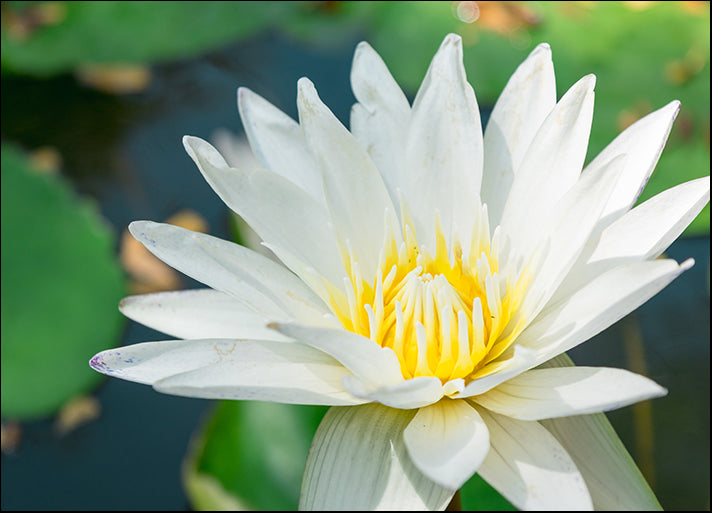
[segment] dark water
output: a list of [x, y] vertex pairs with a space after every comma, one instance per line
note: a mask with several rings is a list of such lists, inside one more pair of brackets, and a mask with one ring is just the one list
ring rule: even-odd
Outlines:
[[[314, 82], [322, 99], [344, 121], [354, 100], [348, 83], [351, 57], [356, 41], [330, 48], [309, 48], [274, 34], [264, 35], [190, 61], [153, 67], [153, 83], [141, 94], [113, 97], [82, 88], [69, 76], [42, 81], [2, 77], [2, 138], [30, 149], [47, 144], [56, 147], [63, 156], [64, 171], [82, 194], [96, 198], [100, 209], [118, 235], [132, 219], [164, 220], [180, 209], [191, 208], [207, 219], [213, 235], [228, 238], [228, 213], [183, 150], [180, 138], [187, 134], [209, 139], [219, 127], [241, 132], [236, 106], [236, 87], [247, 86], [296, 118], [296, 81], [306, 75]], [[678, 240], [667, 253], [678, 262], [693, 256], [698, 264], [632, 315], [570, 353], [576, 364], [632, 368], [642, 361], [633, 354], [642, 346], [646, 374], [668, 389], [670, 394], [641, 408], [630, 407], [608, 414], [616, 429], [640, 465], [646, 469], [664, 509], [709, 509], [709, 335], [709, 237]], [[161, 509], [172, 510], [189, 509], [180, 482], [180, 467], [190, 436], [212, 403], [203, 400], [179, 398], [155, 393], [150, 387], [110, 379], [95, 393], [102, 405], [102, 418], [61, 438], [54, 436], [50, 420], [23, 424], [23, 441], [17, 453], [2, 456], [2, 509], [113, 510]], [[122, 344], [160, 339], [165, 336], [129, 322]], [[652, 436], [653, 446], [640, 445], [641, 435]], [[641, 336], [639, 345], [624, 342], [634, 334]]]

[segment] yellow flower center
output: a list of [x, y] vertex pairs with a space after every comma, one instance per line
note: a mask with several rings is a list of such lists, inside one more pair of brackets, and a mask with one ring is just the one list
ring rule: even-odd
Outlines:
[[506, 252], [497, 247], [497, 236], [490, 240], [488, 227], [483, 232], [480, 220], [468, 252], [462, 250], [458, 240], [449, 251], [438, 219], [436, 222], [436, 250], [434, 256], [418, 243], [408, 224], [403, 227], [403, 242], [399, 245], [394, 237], [390, 236], [382, 251], [375, 280], [369, 282], [361, 276], [358, 265], [350, 258], [346, 266], [350, 278], [347, 285], [347, 307], [333, 309], [346, 329], [368, 337], [380, 346], [391, 348], [397, 356], [405, 379], [421, 376], [436, 376], [444, 383], [461, 377], [467, 384], [473, 379], [490, 373], [496, 369], [496, 362], [490, 364], [508, 348], [524, 326], [524, 320], [520, 313], [521, 302], [529, 280], [527, 272], [512, 265], [501, 275], [498, 253]]

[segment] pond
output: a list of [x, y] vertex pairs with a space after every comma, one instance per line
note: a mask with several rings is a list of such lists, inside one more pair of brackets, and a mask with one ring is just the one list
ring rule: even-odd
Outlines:
[[[346, 120], [353, 101], [348, 78], [353, 45], [336, 45], [332, 48], [305, 46], [272, 31], [191, 60], [154, 66], [151, 85], [140, 93], [121, 96], [107, 95], [85, 88], [68, 75], [42, 80], [2, 76], [2, 138], [30, 149], [51, 144], [62, 157], [62, 169], [82, 196], [93, 197], [118, 238], [130, 221], [141, 219], [163, 221], [180, 210], [192, 209], [208, 222], [212, 236], [231, 237], [230, 215], [182, 149], [181, 137], [188, 134], [210, 140], [218, 127], [242, 133], [236, 106], [236, 86], [248, 86], [295, 118], [296, 81], [306, 75], [315, 83], [323, 100], [341, 120]], [[680, 239], [666, 254], [679, 261], [694, 257], [696, 265], [637, 311], [569, 354], [577, 364], [629, 368], [645, 374], [670, 390], [667, 397], [608, 414], [614, 426], [648, 478], [665, 509], [709, 509], [709, 272], [710, 248], [708, 236]], [[211, 402], [162, 395], [145, 386], [109, 379], [95, 393], [102, 406], [101, 418], [59, 438], [50, 420], [22, 423], [22, 442], [14, 453], [2, 455], [2, 509], [113, 510], [153, 509], [186, 510], [190, 507], [181, 487], [180, 469], [191, 435], [211, 408]], [[164, 339], [164, 335], [128, 321], [121, 344]], [[186, 288], [197, 284], [185, 278]]]

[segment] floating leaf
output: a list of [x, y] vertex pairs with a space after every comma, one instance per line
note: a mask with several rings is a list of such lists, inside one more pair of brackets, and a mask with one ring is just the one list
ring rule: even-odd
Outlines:
[[241, 505], [241, 509], [260, 510], [296, 510], [298, 502], [302, 476], [308, 451], [316, 429], [327, 408], [252, 401], [224, 401], [218, 403], [212, 415], [193, 441], [184, 466], [183, 478], [184, 486], [194, 508], [198, 510], [221, 509]]
[[124, 280], [115, 258], [113, 236], [93, 207], [78, 200], [60, 176], [50, 176], [32, 170], [26, 157], [16, 148], [2, 145], [1, 201], [2, 279], [2, 320], [1, 369], [2, 415], [6, 418], [25, 419], [53, 414], [67, 401], [88, 391], [102, 379], [88, 365], [89, 358], [98, 351], [117, 344], [123, 320], [116, 305], [124, 294]]
[[272, 25], [300, 6], [296, 2], [224, 2], [212, 1], [190, 2], [171, 2], [149, 1], [139, 2], [107, 1], [103, 2], [49, 2], [62, 8], [43, 9], [54, 16], [45, 15], [36, 21], [44, 3], [18, 2], [3, 2], [2, 45], [2, 66], [15, 72], [36, 75], [56, 74], [89, 64], [139, 64], [194, 55], [232, 40], [250, 35], [257, 30]]

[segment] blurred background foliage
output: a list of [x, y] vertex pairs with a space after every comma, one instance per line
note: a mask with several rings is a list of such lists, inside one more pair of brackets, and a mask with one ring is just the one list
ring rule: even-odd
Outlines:
[[[432, 56], [447, 32], [462, 35], [466, 71], [484, 111], [490, 109], [514, 69], [540, 41], [552, 46], [559, 96], [585, 73], [597, 74], [596, 101], [588, 161], [631, 123], [677, 98], [683, 104], [666, 148], [640, 201], [672, 186], [710, 173], [709, 2], [409, 2], [208, 2], [10, 2], [1, 3], [2, 137], [2, 389], [3, 453], [15, 451], [23, 422], [51, 418], [63, 433], [99, 415], [99, 405], [88, 396], [102, 379], [86, 365], [95, 352], [127, 342], [125, 324], [116, 307], [123, 294], [178, 289], [185, 283], [171, 270], [151, 258], [124, 231], [126, 216], [130, 221], [137, 198], [104, 192], [118, 181], [105, 170], [121, 167], [125, 153], [100, 151], [123, 143], [125, 125], [151, 123], [144, 111], [181, 108], [180, 101], [196, 92], [189, 87], [176, 97], [165, 92], [172, 71], [189, 62], [197, 74], [206, 70], [194, 63], [214, 65], [235, 47], [243, 58], [250, 49], [259, 50], [266, 33], [305, 51], [349, 55], [359, 40], [366, 40], [379, 52], [409, 97], [413, 98]], [[194, 436], [181, 474], [187, 494], [194, 508], [294, 509], [308, 446], [325, 409], [249, 402], [219, 403]], [[207, 233], [212, 224], [169, 195], [153, 212], [162, 220]], [[462, 490], [463, 509], [512, 509], [501, 497], [476, 476]], [[148, 194], [166, 194], [170, 165], [150, 171]], [[709, 205], [685, 232], [686, 236], [709, 236]], [[162, 147], [162, 139], [150, 144], [158, 154], [181, 153], [178, 137]], [[276, 76], [296, 65], [290, 58], [261, 64], [275, 69]], [[195, 113], [196, 128], [209, 121]], [[347, 80], [348, 61], [337, 71]], [[153, 159], [153, 148], [135, 156]], [[121, 175], [119, 183], [138, 179]]]

